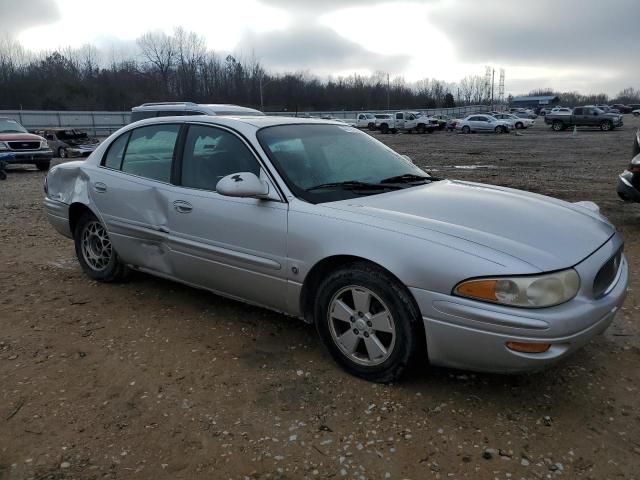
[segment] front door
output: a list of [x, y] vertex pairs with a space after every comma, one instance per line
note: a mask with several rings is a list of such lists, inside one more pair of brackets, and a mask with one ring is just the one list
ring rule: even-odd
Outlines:
[[256, 157], [241, 138], [233, 132], [222, 128], [193, 124], [188, 128], [177, 186], [173, 187], [168, 202], [171, 235], [169, 240], [172, 264], [177, 277], [187, 282], [231, 296], [280, 310], [286, 310], [285, 298], [287, 277], [286, 262], [286, 244], [288, 204], [283, 201], [225, 197], [216, 192], [217, 182], [223, 177], [232, 173], [249, 172], [266, 177]]

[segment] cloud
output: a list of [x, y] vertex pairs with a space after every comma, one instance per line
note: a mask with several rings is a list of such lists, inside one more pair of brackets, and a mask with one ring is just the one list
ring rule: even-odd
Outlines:
[[55, 0], [33, 0], [18, 2], [14, 0], [0, 0], [0, 33], [6, 33], [13, 38], [15, 36], [25, 29], [39, 25], [52, 23], [56, 21], [60, 18], [60, 13]]
[[303, 68], [319, 74], [329, 74], [339, 71], [402, 71], [408, 64], [410, 57], [403, 55], [384, 55], [369, 51], [360, 45], [342, 37], [332, 30], [317, 24], [313, 24], [306, 26], [297, 26], [286, 30], [269, 32], [262, 34], [249, 34], [240, 42], [241, 51], [253, 51], [263, 64], [278, 70], [299, 70]]
[[624, 68], [636, 63], [640, 55], [640, 43], [638, 39], [638, 21], [640, 17], [640, 1], [636, 0], [561, 0], [512, 1], [494, 0], [457, 0], [453, 3], [443, 4], [432, 11], [431, 18], [449, 37], [454, 44], [459, 60], [476, 62], [503, 62], [512, 64], [565, 65], [595, 64]]

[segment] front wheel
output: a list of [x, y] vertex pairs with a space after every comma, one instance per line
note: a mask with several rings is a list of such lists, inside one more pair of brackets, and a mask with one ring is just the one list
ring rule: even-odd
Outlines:
[[93, 214], [87, 212], [82, 215], [75, 228], [74, 235], [76, 255], [83, 270], [91, 279], [107, 283], [120, 281], [126, 278], [129, 270], [121, 261], [112, 244], [107, 230]]
[[523, 123], [519, 122], [518, 121], [515, 125], [515, 128], [518, 129], [523, 129], [524, 127]]
[[552, 129], [557, 132], [558, 132], [564, 129], [564, 124], [560, 121], [556, 121], [558, 120], [552, 122]]
[[469, 126], [463, 126], [462, 129], [462, 133], [467, 134], [471, 133], [471, 130]]
[[381, 133], [383, 134], [387, 134], [389, 132], [389, 128], [387, 124], [381, 124], [380, 129]]
[[603, 131], [609, 131], [613, 129], [613, 126], [611, 122], [609, 121], [605, 121], [600, 124], [600, 129]]
[[421, 124], [417, 126], [417, 133], [421, 134], [425, 134], [426, 133], [426, 129], [425, 125]]
[[494, 131], [496, 134], [500, 134], [505, 133], [505, 127], [501, 126], [496, 126], [494, 130]]
[[67, 156], [67, 152], [66, 148], [62, 147], [61, 146], [58, 150], [58, 157], [62, 159], [66, 158]]
[[335, 361], [351, 374], [376, 382], [390, 382], [399, 378], [414, 359], [424, 339], [421, 329], [420, 315], [405, 288], [384, 271], [366, 263], [354, 263], [329, 275], [319, 288], [315, 303], [315, 322], [319, 335]]

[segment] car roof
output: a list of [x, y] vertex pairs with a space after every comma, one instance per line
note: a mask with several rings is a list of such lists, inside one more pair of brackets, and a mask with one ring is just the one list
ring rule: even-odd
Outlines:
[[260, 115], [263, 113], [258, 110], [233, 104], [198, 104], [191, 102], [159, 102], [155, 103], [146, 103], [132, 108], [132, 112], [157, 111], [168, 111], [203, 110], [207, 110], [207, 113], [224, 114], [226, 115], [235, 113], [242, 114], [251, 114]]
[[335, 125], [343, 127], [347, 127], [344, 122], [332, 120], [313, 118], [290, 117], [280, 116], [268, 116], [264, 115], [260, 116], [235, 116], [231, 115], [227, 116], [199, 115], [197, 116], [172, 116], [152, 118], [143, 120], [129, 124], [129, 127], [134, 127], [152, 124], [165, 123], [209, 123], [213, 125], [219, 125], [242, 130], [251, 129], [255, 130], [267, 127], [283, 125], [308, 124], [315, 125]]

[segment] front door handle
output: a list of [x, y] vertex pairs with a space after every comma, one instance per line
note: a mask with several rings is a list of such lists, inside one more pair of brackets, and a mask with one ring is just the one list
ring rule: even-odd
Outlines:
[[181, 200], [177, 200], [173, 202], [174, 208], [177, 212], [182, 213], [190, 213], [193, 209], [193, 207], [189, 202]]
[[103, 193], [107, 191], [107, 185], [101, 182], [97, 182], [93, 184], [95, 190], [100, 193]]

